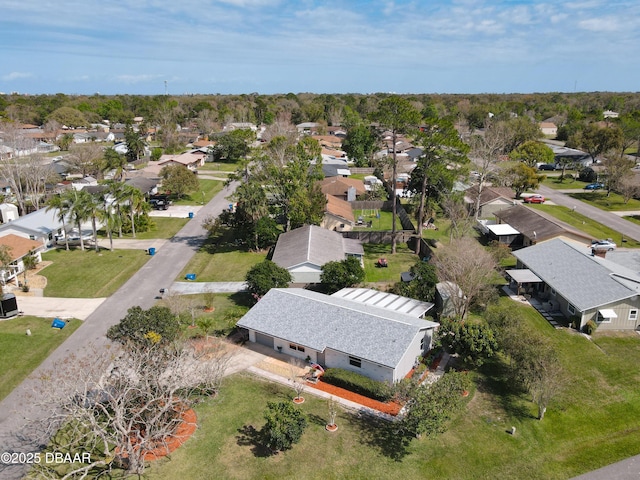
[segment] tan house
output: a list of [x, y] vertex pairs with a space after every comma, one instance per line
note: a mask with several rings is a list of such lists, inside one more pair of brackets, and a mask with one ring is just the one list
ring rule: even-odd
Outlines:
[[354, 201], [358, 195], [362, 195], [367, 192], [363, 181], [358, 179], [354, 179], [342, 177], [328, 177], [320, 182], [322, 193], [334, 196], [340, 199], [348, 201]]
[[480, 194], [478, 192], [478, 185], [467, 188], [464, 194], [464, 201], [470, 215], [475, 215], [475, 210], [477, 205], [478, 195], [480, 198], [478, 218], [489, 218], [494, 216], [495, 212], [499, 211], [514, 205], [515, 192], [511, 188], [505, 187], [495, 187], [485, 186]]
[[328, 194], [325, 195], [327, 201], [325, 207], [324, 217], [320, 226], [325, 229], [339, 231], [349, 231], [353, 229], [355, 223], [355, 219], [352, 207], [350, 203]]
[[25, 271], [24, 263], [24, 259], [27, 255], [31, 254], [36, 257], [36, 263], [41, 262], [41, 252], [43, 248], [43, 244], [38, 241], [29, 239], [13, 234], [8, 234], [0, 238], [0, 248], [6, 248], [11, 258], [11, 262], [7, 269], [0, 270], [0, 279], [3, 285], [13, 280], [18, 285], [18, 275]]
[[539, 127], [543, 135], [552, 137], [556, 137], [557, 135], [558, 128], [555, 123], [551, 122], [539, 122]]
[[205, 164], [206, 153], [198, 149], [176, 155], [163, 155], [158, 162], [161, 167], [178, 164], [184, 166], [193, 171]]

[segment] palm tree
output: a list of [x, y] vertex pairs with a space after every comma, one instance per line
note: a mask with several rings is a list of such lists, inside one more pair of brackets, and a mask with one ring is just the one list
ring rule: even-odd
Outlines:
[[110, 245], [110, 251], [113, 251], [113, 232], [117, 229], [121, 229], [122, 221], [119, 206], [112, 195], [110, 190], [106, 190], [101, 194], [100, 199], [101, 207], [98, 212], [98, 218], [104, 223]]
[[127, 160], [125, 156], [121, 155], [112, 148], [107, 148], [104, 153], [104, 160], [102, 168], [102, 172], [107, 172], [111, 170], [115, 170], [114, 178], [119, 181], [123, 181], [125, 176], [126, 171], [125, 168], [127, 164]]
[[82, 233], [81, 224], [87, 219], [91, 218], [91, 205], [93, 202], [92, 196], [85, 190], [77, 190], [74, 187], [63, 194], [64, 200], [69, 203], [69, 215], [78, 228], [80, 239], [81, 250], [84, 250], [84, 241]]
[[66, 249], [68, 252], [69, 248], [68, 237], [66, 229], [66, 225], [65, 220], [69, 216], [70, 212], [70, 204], [65, 197], [59, 194], [50, 198], [47, 202], [46, 211], [52, 210], [56, 210], [56, 216], [58, 220], [62, 223], [65, 241]]
[[132, 237], [136, 238], [135, 224], [135, 220], [138, 215], [143, 212], [148, 205], [142, 193], [138, 188], [128, 185], [124, 185], [123, 192], [123, 197], [127, 197], [132, 231]]

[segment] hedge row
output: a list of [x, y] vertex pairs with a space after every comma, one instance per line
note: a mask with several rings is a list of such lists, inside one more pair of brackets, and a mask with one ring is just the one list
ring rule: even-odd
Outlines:
[[374, 380], [357, 373], [337, 368], [332, 368], [326, 370], [321, 379], [328, 383], [376, 400], [384, 402], [388, 401], [392, 398], [393, 394], [391, 387], [386, 383]]

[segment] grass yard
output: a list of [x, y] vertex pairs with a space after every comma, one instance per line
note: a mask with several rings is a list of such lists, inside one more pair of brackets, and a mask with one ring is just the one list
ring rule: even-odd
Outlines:
[[[151, 221], [154, 225], [148, 232], [136, 232], [136, 239], [168, 239], [173, 237], [180, 229], [184, 227], [189, 220], [188, 218], [162, 217], [155, 217], [150, 217]], [[127, 239], [133, 239], [132, 235], [129, 233], [124, 233], [122, 237], [118, 237], [116, 232], [113, 236], [114, 241], [120, 238]], [[100, 230], [98, 233], [99, 238], [108, 238], [104, 230]]]
[[99, 254], [92, 250], [82, 251], [78, 249], [67, 251], [63, 249], [57, 249], [42, 254], [42, 259], [53, 262], [39, 273], [47, 278], [47, 285], [44, 291], [44, 297], [98, 298], [110, 296], [147, 262], [151, 257], [142, 250], [116, 250], [112, 252], [102, 249]]
[[[542, 173], [547, 175], [546, 179], [541, 183], [544, 185], [551, 188], [560, 190], [565, 189], [582, 189], [591, 182], [585, 182], [578, 180], [566, 178], [561, 182], [558, 175], [550, 176], [544, 172]], [[565, 176], [570, 174], [576, 177], [575, 172], [566, 172]]]
[[209, 282], [244, 281], [249, 269], [266, 258], [267, 252], [252, 252], [247, 250], [245, 246], [235, 243], [231, 230], [221, 232], [218, 236], [208, 238], [205, 243], [194, 256], [178, 276], [177, 281], [184, 281], [186, 273], [196, 273], [196, 281]]
[[[365, 258], [364, 257], [365, 271], [365, 282], [373, 283], [376, 282], [385, 282], [394, 283], [400, 281], [400, 274], [407, 270], [419, 260], [419, 257], [412, 252], [405, 243], [398, 243], [397, 246], [396, 254], [391, 254], [391, 244], [364, 244]], [[388, 267], [384, 268], [376, 267], [376, 263], [380, 257], [385, 257], [388, 262]]]
[[[372, 227], [355, 227], [354, 231], [377, 231], [392, 230], [392, 212], [388, 211], [383, 211], [379, 209], [366, 209], [362, 210], [358, 209], [353, 211], [356, 222], [361, 215], [364, 223], [372, 222]], [[399, 218], [396, 219], [396, 227], [398, 231], [402, 229]], [[377, 217], [378, 214], [380, 218]]]
[[213, 172], [225, 172], [229, 173], [234, 172], [238, 169], [239, 165], [236, 163], [212, 162], [206, 162], [204, 166], [199, 166], [198, 169], [199, 172], [204, 172], [208, 173]]
[[[4, 398], [38, 366], [67, 338], [80, 326], [81, 320], [72, 320], [61, 330], [51, 328], [52, 319], [24, 316], [0, 321], [0, 401]], [[26, 335], [27, 328], [32, 332], [31, 336]]]
[[[535, 479], [566, 479], [636, 454], [640, 451], [640, 393], [637, 388], [639, 377], [637, 366], [640, 361], [640, 338], [634, 333], [612, 335], [596, 334], [593, 342], [577, 334], [554, 329], [533, 309], [502, 296], [501, 300], [520, 312], [523, 330], [535, 331], [548, 337], [558, 351], [567, 374], [564, 392], [550, 404], [544, 421], [536, 420], [537, 410], [526, 394], [513, 390], [506, 374], [506, 363], [499, 357], [486, 364], [479, 373], [473, 373], [476, 386], [464, 413], [451, 422], [449, 430], [441, 435], [414, 440], [408, 445], [402, 443], [394, 425], [340, 411], [337, 420], [337, 433], [326, 433], [327, 409], [325, 401], [303, 392], [306, 401], [299, 408], [307, 414], [309, 424], [300, 442], [290, 450], [273, 456], [259, 442], [257, 432], [264, 424], [263, 414], [267, 401], [291, 400], [294, 390], [240, 374], [230, 377], [224, 382], [219, 396], [196, 406], [199, 427], [195, 435], [168, 458], [153, 464], [147, 474], [150, 479], [177, 478], [261, 479], [292, 478], [316, 479], [333, 478], [365, 479], [400, 478], [494, 479], [499, 478]], [[516, 426], [516, 435], [506, 433]]]
[[[208, 203], [213, 197], [223, 189], [223, 182], [218, 180], [203, 179], [199, 179], [200, 188], [196, 191], [187, 194], [179, 200], [175, 200], [172, 202], [176, 205], [200, 205]], [[204, 194], [204, 201], [203, 198], [203, 192]]]
[[629, 221], [640, 225], [640, 215], [633, 215], [629, 216], [624, 216], [623, 218]]
[[622, 196], [614, 192], [611, 192], [610, 196], [607, 196], [606, 191], [599, 190], [601, 191], [595, 191], [580, 193], [575, 193], [569, 194], [569, 196], [607, 211], [629, 211], [640, 210], [640, 200], [631, 199], [625, 204]]
[[581, 231], [586, 233], [595, 239], [604, 238], [610, 238], [619, 245], [631, 248], [636, 248], [640, 247], [640, 243], [626, 237], [624, 244], [622, 241], [622, 235], [618, 232], [597, 222], [589, 217], [583, 215], [567, 207], [562, 206], [538, 204], [532, 204], [530, 208], [538, 209], [549, 214]]

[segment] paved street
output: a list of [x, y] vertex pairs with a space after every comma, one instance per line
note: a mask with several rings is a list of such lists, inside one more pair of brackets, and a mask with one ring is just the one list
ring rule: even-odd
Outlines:
[[[124, 317], [131, 306], [138, 305], [144, 309], [148, 309], [155, 304], [160, 288], [166, 288], [177, 276], [194, 254], [207, 234], [201, 225], [202, 219], [209, 214], [218, 215], [230, 203], [224, 198], [231, 193], [232, 185], [229, 189], [225, 189], [199, 210], [192, 220], [170, 240], [165, 243], [149, 261], [112, 296], [101, 303], [95, 311], [84, 321], [83, 325], [43, 362], [41, 366], [0, 403], [0, 442], [3, 451], [30, 452], [36, 451], [39, 447], [20, 435], [29, 419], [43, 419], [48, 413], [36, 407], [30, 398], [37, 389], [38, 383], [35, 379], [44, 372], [50, 372], [60, 368], [63, 360], [73, 353], [80, 358], [93, 358], [96, 352], [109, 343], [105, 336], [107, 329]], [[24, 468], [0, 466], [0, 478], [20, 478], [25, 472]], [[50, 382], [55, 383], [55, 377]]]
[[640, 225], [635, 224], [624, 219], [612, 212], [605, 211], [581, 201], [577, 200], [547, 186], [540, 185], [537, 191], [555, 204], [571, 208], [575, 208], [576, 212], [586, 216], [623, 234], [628, 237], [640, 242]]

